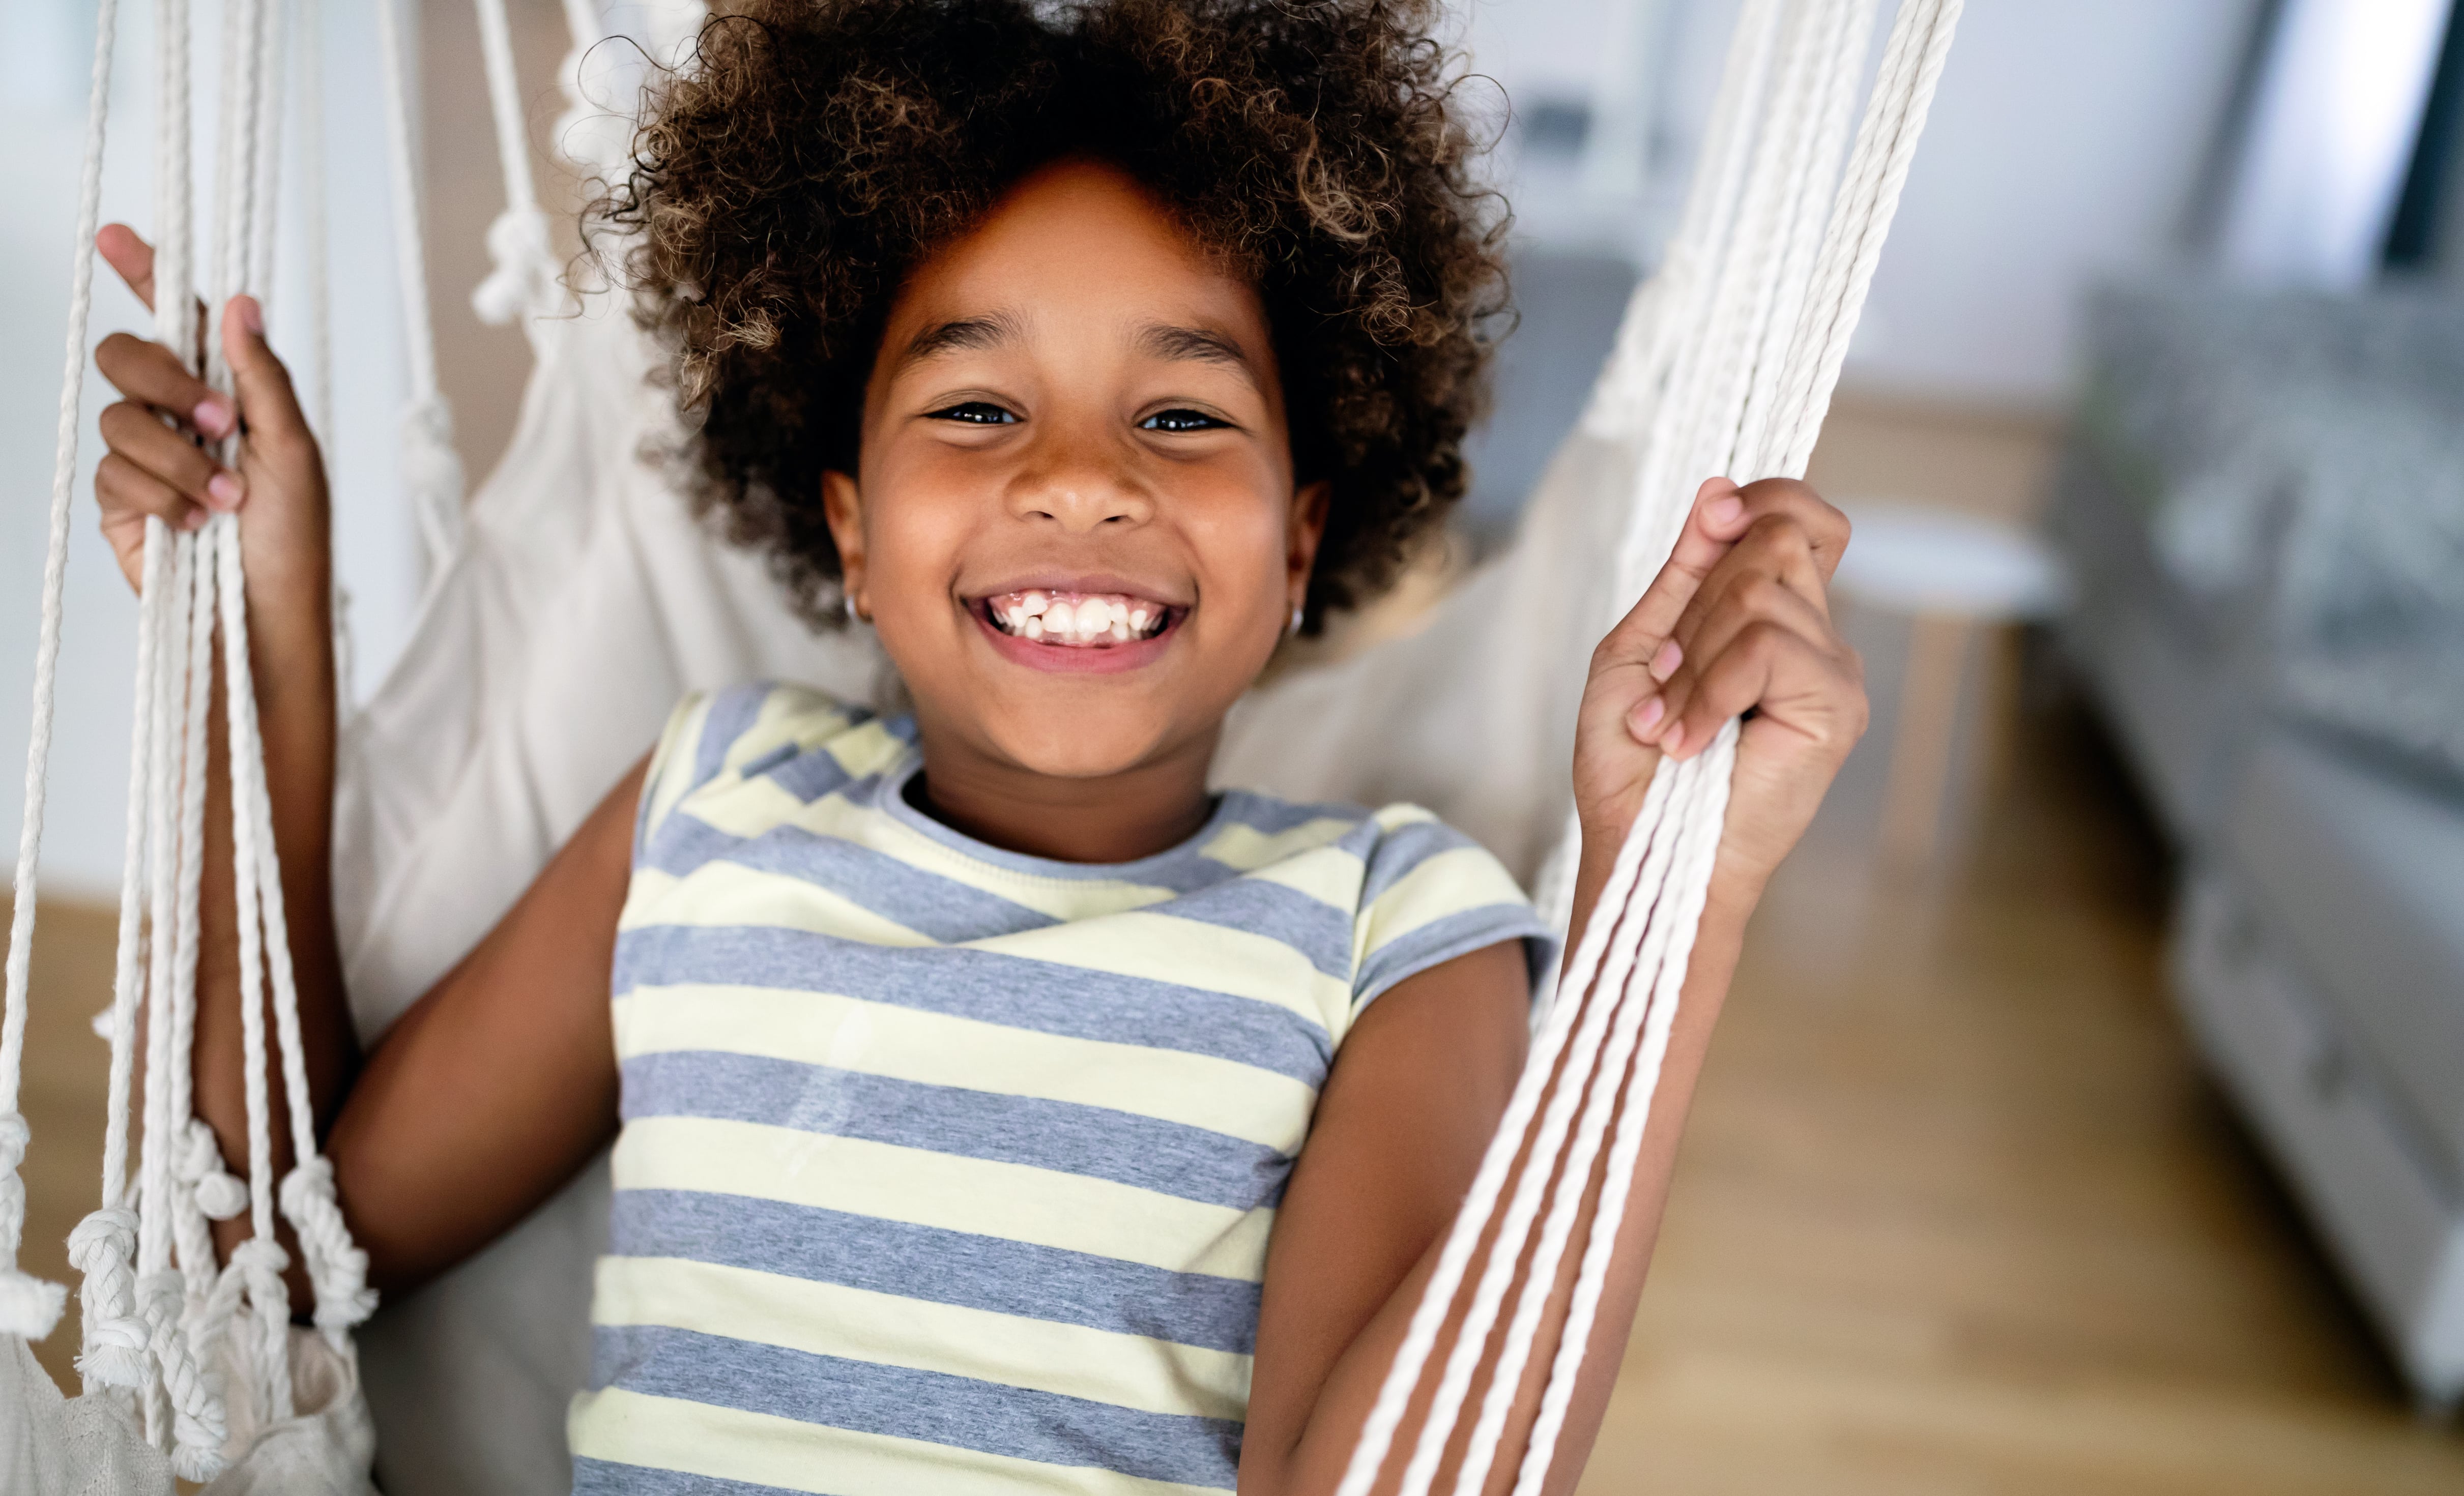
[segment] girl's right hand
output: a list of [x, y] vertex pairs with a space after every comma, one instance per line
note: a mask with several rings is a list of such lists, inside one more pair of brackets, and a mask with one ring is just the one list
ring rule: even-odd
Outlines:
[[[328, 496], [320, 454], [297, 404], [287, 371], [264, 340], [259, 303], [243, 296], [229, 306], [221, 327], [237, 399], [214, 392], [163, 344], [118, 332], [97, 347], [97, 366], [124, 398], [102, 411], [99, 427], [109, 450], [96, 472], [102, 528], [132, 588], [142, 578], [146, 517], [158, 517], [176, 530], [195, 530], [212, 514], [238, 512], [252, 616], [280, 633], [296, 627], [322, 635], [330, 576]], [[150, 309], [154, 303], [154, 250], [126, 226], [114, 224], [97, 234], [100, 254]], [[235, 469], [217, 461], [213, 448], [239, 430]]]

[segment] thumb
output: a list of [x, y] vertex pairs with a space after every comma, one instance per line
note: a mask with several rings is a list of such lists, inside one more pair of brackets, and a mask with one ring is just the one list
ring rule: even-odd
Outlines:
[[276, 442], [308, 436], [306, 424], [287, 369], [265, 340], [262, 306], [253, 297], [238, 296], [228, 304], [222, 323], [226, 356], [232, 370], [241, 415], [255, 440]]

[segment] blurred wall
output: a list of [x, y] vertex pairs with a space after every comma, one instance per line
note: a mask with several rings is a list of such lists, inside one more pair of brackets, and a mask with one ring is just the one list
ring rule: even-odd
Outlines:
[[[1968, 6], [1856, 347], [1848, 378], [1870, 391], [1996, 406], [2049, 406], [2063, 399], [2073, 368], [2072, 313], [2080, 290], [2102, 275], [2161, 266], [2178, 256], [2180, 229], [2259, 0], [1976, 0]], [[1476, 64], [1500, 78], [1519, 104], [1614, 86], [1616, 14], [1630, 3], [1662, 5], [1657, 68], [1644, 84], [1661, 94], [1664, 146], [1687, 149], [1735, 13], [1735, 0], [1473, 0], [1465, 38]]]

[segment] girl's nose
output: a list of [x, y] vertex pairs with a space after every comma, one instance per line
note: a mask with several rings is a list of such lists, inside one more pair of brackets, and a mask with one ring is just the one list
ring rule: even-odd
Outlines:
[[1108, 524], [1123, 528], [1142, 525], [1154, 517], [1155, 501], [1151, 491], [1127, 465], [1111, 461], [1111, 455], [1075, 444], [1071, 450], [1054, 451], [1015, 476], [1007, 498], [1013, 515], [1023, 519], [1058, 522], [1068, 533], [1087, 533]]

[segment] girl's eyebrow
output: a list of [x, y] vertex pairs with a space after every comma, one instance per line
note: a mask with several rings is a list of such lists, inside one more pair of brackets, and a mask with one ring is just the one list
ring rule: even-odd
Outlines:
[[1003, 311], [949, 320], [924, 328], [910, 341], [898, 360], [901, 366], [930, 357], [948, 352], [987, 349], [1016, 339], [1020, 334], [1020, 323], [1013, 313]]
[[1157, 323], [1145, 324], [1135, 336], [1134, 345], [1146, 355], [1164, 361], [1194, 361], [1231, 365], [1256, 385], [1259, 378], [1246, 352], [1231, 335], [1207, 327]]

